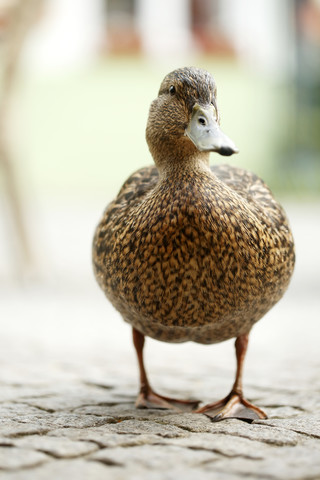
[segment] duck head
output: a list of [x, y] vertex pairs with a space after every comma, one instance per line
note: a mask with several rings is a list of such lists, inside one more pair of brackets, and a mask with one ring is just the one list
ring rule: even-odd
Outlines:
[[195, 158], [204, 160], [208, 164], [209, 152], [214, 152], [228, 156], [238, 152], [232, 140], [225, 135], [220, 128], [219, 114], [216, 102], [216, 86], [213, 78], [207, 71], [192, 67], [187, 67], [173, 71], [166, 76], [161, 84], [158, 97], [151, 103], [146, 132], [147, 142], [156, 164], [160, 167], [164, 164], [181, 163]]

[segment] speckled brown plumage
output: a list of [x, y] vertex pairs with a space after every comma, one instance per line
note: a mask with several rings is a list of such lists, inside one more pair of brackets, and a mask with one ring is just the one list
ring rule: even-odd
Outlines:
[[216, 89], [213, 79], [206, 71], [191, 68], [177, 70], [166, 77], [160, 88], [159, 95], [151, 106], [147, 129], [147, 142], [157, 166], [143, 168], [130, 176], [121, 189], [116, 199], [108, 206], [96, 231], [93, 244], [93, 259], [95, 275], [102, 290], [127, 322], [144, 335], [168, 342], [192, 341], [209, 344], [248, 334], [251, 328], [282, 296], [288, 285], [294, 267], [294, 244], [285, 214], [263, 181], [253, 174], [240, 168], [223, 165], [208, 167], [208, 151], [199, 151], [185, 134], [195, 101], [200, 105], [210, 104], [214, 110], [217, 122]]
[[216, 166], [200, 175], [180, 174], [172, 183], [160, 182], [156, 167], [148, 167], [139, 171], [128, 180], [115, 200], [106, 211], [95, 236], [95, 270], [99, 284], [124, 319], [144, 334], [157, 339], [170, 342], [181, 342], [190, 340], [202, 343], [216, 343], [249, 331], [253, 324], [263, 316], [282, 296], [288, 284], [293, 266], [293, 242], [283, 210], [273, 199], [269, 190], [259, 178], [241, 169], [228, 166]]

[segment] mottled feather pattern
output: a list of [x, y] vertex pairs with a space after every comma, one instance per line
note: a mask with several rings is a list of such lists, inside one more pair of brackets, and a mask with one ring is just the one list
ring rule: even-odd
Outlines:
[[201, 343], [215, 343], [249, 332], [253, 324], [263, 316], [281, 297], [286, 289], [293, 270], [294, 258], [293, 241], [284, 212], [262, 180], [250, 172], [227, 165], [219, 165], [197, 174], [184, 169], [177, 173], [173, 182], [166, 182], [159, 178], [157, 167], [146, 167], [133, 174], [124, 184], [117, 197], [107, 208], [95, 234], [93, 254], [95, 274], [100, 285], [109, 299], [127, 321], [143, 334], [166, 342], [182, 342], [190, 340]]

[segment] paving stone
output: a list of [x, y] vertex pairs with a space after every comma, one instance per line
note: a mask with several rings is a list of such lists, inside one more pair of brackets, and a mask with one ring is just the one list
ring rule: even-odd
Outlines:
[[35, 451], [31, 449], [11, 447], [0, 446], [0, 470], [14, 470], [33, 467], [43, 463], [47, 461], [48, 457], [43, 453]]
[[166, 440], [166, 443], [183, 446], [193, 449], [213, 451], [227, 457], [242, 457], [255, 460], [260, 460], [270, 455], [274, 447], [259, 441], [229, 435], [204, 433], [195, 433], [185, 438], [181, 438]]
[[271, 420], [278, 418], [286, 418], [295, 417], [295, 418], [299, 417], [302, 413], [302, 412], [301, 408], [287, 405], [288, 406], [284, 405], [285, 406], [271, 406], [273, 407], [268, 406], [268, 418]]
[[240, 420], [229, 419], [219, 422], [212, 422], [209, 418], [204, 415], [190, 414], [185, 414], [183, 415], [170, 415], [158, 419], [159, 421], [167, 424], [174, 425], [187, 430], [191, 432], [224, 434], [233, 436], [246, 438], [263, 442], [274, 445], [296, 445], [299, 439], [299, 435], [293, 431], [289, 432], [286, 429], [277, 427], [271, 427], [264, 423], [258, 424], [250, 424]]
[[0, 437], [0, 446], [8, 447], [13, 446], [14, 446], [14, 440], [10, 439], [11, 438]]
[[166, 443], [165, 438], [155, 434], [125, 434], [109, 433], [102, 427], [96, 427], [98, 428], [81, 429], [83, 430], [75, 429], [60, 429], [49, 432], [47, 436], [55, 436], [59, 438], [63, 438], [66, 437], [72, 440], [79, 441], [85, 441], [94, 442], [102, 447], [107, 447], [111, 448], [119, 446], [125, 447], [148, 444], [157, 444]]
[[97, 405], [80, 407], [72, 411], [75, 413], [81, 415], [109, 416], [115, 419], [134, 419], [147, 420], [153, 417], [166, 416], [168, 415], [168, 410], [154, 409], [138, 409], [134, 407], [134, 404], [117, 404], [113, 405], [103, 405], [105, 406]]
[[171, 425], [175, 425], [187, 431], [192, 432], [209, 432], [211, 427], [211, 420], [204, 415], [192, 414], [193, 413], [178, 414], [170, 412], [167, 412], [167, 414], [163, 416], [156, 415], [152, 420], [162, 424]]
[[16, 418], [21, 416], [24, 417], [27, 415], [35, 415], [39, 414], [39, 409], [36, 408], [25, 403], [12, 402], [10, 403], [5, 402], [1, 404], [0, 405], [0, 417], [1, 419], [10, 418]]
[[[3, 383], [3, 381], [0, 385], [0, 402], [6, 402], [10, 401], [16, 403], [20, 401], [24, 401], [25, 398], [32, 397], [44, 397], [52, 394], [52, 390], [48, 384], [42, 385], [29, 385], [25, 383], [13, 384]], [[13, 379], [10, 380], [13, 381]]]
[[178, 464], [190, 467], [197, 467], [203, 464], [216, 461], [218, 457], [215, 453], [202, 450], [193, 450], [179, 446], [165, 445], [144, 445], [140, 446], [134, 446], [129, 449], [125, 449], [118, 447], [110, 449], [104, 449], [97, 452], [90, 456], [91, 459], [111, 465], [116, 465], [121, 466], [133, 464], [141, 465], [149, 469], [159, 469], [166, 471], [174, 467]]
[[248, 459], [241, 458], [225, 459], [220, 459], [212, 466], [209, 464], [204, 466], [204, 469], [216, 472], [229, 472], [237, 475], [242, 478], [272, 479], [285, 480], [301, 480], [312, 479], [317, 480], [320, 476], [320, 460], [319, 449], [310, 448], [310, 447], [299, 446], [294, 448], [290, 448], [284, 447], [280, 449], [275, 449], [269, 457], [262, 460], [253, 461]]
[[92, 439], [93, 440], [99, 437], [110, 434], [131, 435], [155, 435], [159, 437], [172, 438], [186, 436], [190, 433], [173, 425], [165, 425], [150, 421], [144, 421], [126, 420], [118, 422], [118, 424], [115, 418], [115, 422], [106, 424], [101, 427], [84, 429], [80, 431], [76, 429], [60, 429], [52, 430], [48, 435], [55, 436], [60, 435], [67, 436], [70, 438]]
[[72, 458], [86, 455], [95, 451], [99, 448], [96, 443], [84, 441], [74, 441], [67, 438], [63, 438], [35, 435], [30, 436], [15, 440], [14, 445], [20, 448], [26, 448], [31, 449], [49, 454], [57, 458]]
[[[279, 428], [286, 429], [303, 434], [312, 436], [320, 439], [320, 417], [317, 415], [311, 415], [301, 414], [294, 418], [290, 418], [270, 419], [263, 421], [263, 424], [273, 426]], [[255, 423], [260, 423], [260, 421], [256, 421]]]
[[128, 467], [119, 467], [112, 465], [107, 465], [98, 461], [88, 461], [78, 460], [66, 461], [62, 460], [58, 462], [49, 462], [35, 469], [18, 472], [7, 472], [1, 477], [7, 480], [53, 480], [69, 478], [80, 480], [104, 480], [108, 479], [117, 480], [175, 480], [179, 479], [188, 480], [194, 480], [195, 478], [199, 480], [239, 480], [239, 476], [235, 476], [231, 474], [221, 473], [217, 476], [212, 472], [201, 469], [188, 466], [175, 466], [168, 469], [149, 470], [142, 466], [130, 464]]
[[7, 472], [3, 473], [3, 480], [59, 480], [71, 479], [82, 480], [105, 480], [109, 478], [113, 480], [125, 480], [120, 470], [120, 476], [117, 476], [116, 468], [111, 468], [109, 469], [100, 462], [91, 462], [81, 459], [77, 460], [52, 460], [36, 468], [28, 469], [17, 472]]
[[51, 419], [51, 424], [55, 426], [64, 426], [65, 428], [74, 427], [81, 428], [85, 428], [102, 425], [115, 422], [112, 417], [99, 417], [92, 415], [83, 416], [74, 414], [64, 414], [57, 416], [55, 415], [53, 419]]
[[56, 391], [46, 396], [24, 397], [24, 402], [30, 405], [49, 412], [53, 412], [73, 409], [85, 405], [93, 405], [110, 401], [111, 403], [115, 403], [111, 399], [110, 395], [108, 391], [93, 387], [74, 385], [67, 388], [65, 385], [56, 389]]
[[212, 423], [210, 430], [213, 433], [224, 433], [228, 435], [232, 435], [237, 437], [241, 437], [266, 443], [271, 445], [280, 446], [293, 446], [297, 444], [299, 440], [299, 435], [293, 432], [289, 432], [285, 429], [270, 427], [265, 424], [258, 425], [254, 424], [248, 424], [239, 420], [230, 420], [218, 423]]
[[106, 425], [104, 426], [105, 432], [111, 433], [128, 434], [151, 434], [158, 435], [162, 437], [171, 438], [187, 435], [186, 431], [178, 427], [173, 425], [161, 424], [154, 422], [150, 419], [149, 421], [145, 421], [125, 420], [118, 423]]
[[[320, 411], [320, 388], [316, 389], [312, 389], [311, 379], [310, 381], [310, 387], [307, 389], [297, 389], [297, 385], [292, 391], [282, 392], [280, 386], [278, 391], [273, 390], [264, 394], [263, 397], [259, 397], [255, 401], [260, 404], [263, 398], [263, 402], [265, 403], [266, 409], [273, 408], [286, 407], [290, 406], [300, 412], [306, 411], [304, 412]], [[272, 413], [268, 410], [269, 417]]]
[[205, 471], [203, 466], [198, 467], [186, 466], [187, 467], [179, 466], [170, 467], [168, 470], [152, 470], [152, 471], [140, 468], [140, 473], [136, 465], [134, 471], [127, 469], [125, 475], [120, 480], [141, 480], [142, 477], [145, 480], [175, 480], [179, 479], [188, 480], [239, 480], [239, 476], [225, 473], [226, 472], [215, 474], [215, 471]]
[[41, 415], [41, 413], [26, 415], [25, 416], [21, 415], [16, 420], [21, 424], [36, 424], [48, 430], [60, 426], [62, 426], [66, 428], [70, 427], [85, 428], [95, 426], [103, 425], [110, 422], [114, 422], [114, 419], [111, 417], [99, 417], [92, 415], [80, 415], [72, 414], [61, 412], [50, 414], [43, 412]]
[[14, 419], [12, 420], [6, 419], [6, 421], [0, 421], [0, 436], [9, 437], [19, 437], [27, 435], [39, 434], [43, 434], [47, 433], [49, 429], [47, 425], [44, 425], [41, 421], [33, 423], [20, 423]]

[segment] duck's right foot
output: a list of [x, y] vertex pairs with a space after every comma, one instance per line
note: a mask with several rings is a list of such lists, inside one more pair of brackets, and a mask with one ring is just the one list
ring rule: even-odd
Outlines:
[[179, 411], [190, 411], [194, 410], [199, 406], [200, 402], [199, 400], [184, 400], [176, 399], [160, 395], [156, 393], [149, 387], [147, 390], [141, 389], [136, 401], [135, 406], [140, 409], [146, 408], [153, 409], [169, 409]]
[[220, 401], [206, 405], [193, 413], [202, 413], [210, 417], [212, 421], [217, 422], [229, 418], [235, 418], [251, 422], [257, 419], [266, 419], [267, 417], [266, 413], [262, 410], [245, 399], [241, 393], [234, 392], [232, 391], [229, 395]]

